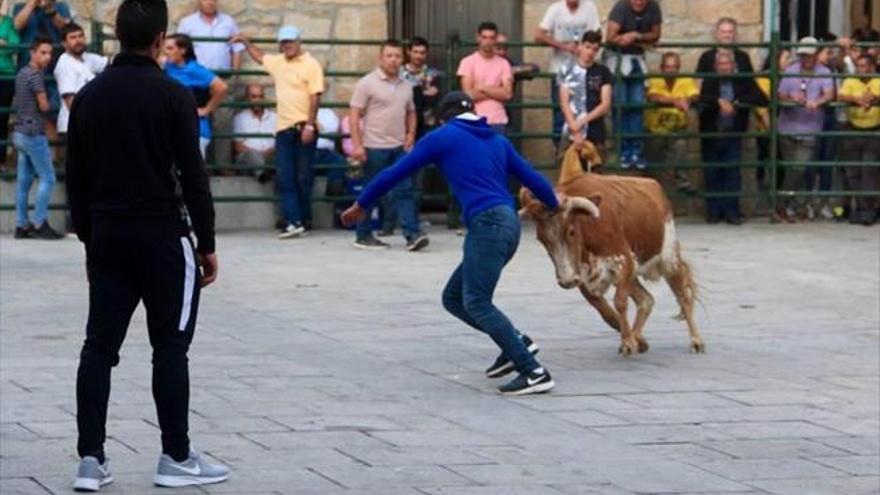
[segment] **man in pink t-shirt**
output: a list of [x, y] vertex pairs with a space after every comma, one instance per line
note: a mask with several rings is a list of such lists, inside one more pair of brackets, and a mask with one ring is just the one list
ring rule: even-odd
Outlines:
[[513, 98], [513, 77], [510, 64], [506, 59], [495, 54], [494, 47], [497, 41], [498, 33], [497, 25], [492, 22], [482, 22], [477, 29], [477, 37], [478, 47], [477, 51], [461, 60], [457, 71], [462, 89], [474, 100], [476, 114], [487, 118], [487, 123], [497, 131], [504, 133], [509, 119], [503, 104]]

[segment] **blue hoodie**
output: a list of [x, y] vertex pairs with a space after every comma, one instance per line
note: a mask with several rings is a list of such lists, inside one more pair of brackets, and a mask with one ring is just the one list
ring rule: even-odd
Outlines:
[[516, 176], [542, 203], [554, 210], [558, 204], [552, 185], [515, 151], [510, 142], [487, 125], [485, 118], [474, 120], [456, 118], [440, 128], [424, 136], [411, 151], [392, 166], [379, 173], [365, 188], [356, 201], [364, 209], [372, 208], [383, 195], [390, 191], [397, 182], [429, 164], [437, 164], [463, 209], [463, 217], [466, 223], [478, 213], [499, 205], [514, 207], [514, 200], [507, 188], [508, 175]]

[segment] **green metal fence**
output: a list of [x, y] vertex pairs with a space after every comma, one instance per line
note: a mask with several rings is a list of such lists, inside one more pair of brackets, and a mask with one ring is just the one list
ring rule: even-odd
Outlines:
[[[777, 62], [780, 49], [794, 48], [795, 44], [781, 42], [777, 32], [768, 43], [743, 43], [725, 46], [728, 48], [759, 48], [767, 51], [771, 61], [770, 71], [765, 73], [740, 73], [725, 77], [742, 78], [767, 77], [770, 82], [769, 112], [770, 124], [768, 131], [725, 132], [719, 133], [681, 132], [673, 137], [691, 140], [712, 137], [767, 138], [769, 142], [769, 156], [767, 160], [747, 160], [739, 162], [735, 166], [744, 169], [764, 168], [770, 183], [765, 191], [729, 193], [708, 192], [701, 190], [686, 196], [699, 198], [761, 196], [765, 198], [773, 211], [779, 199], [809, 196], [831, 196], [835, 197], [880, 196], [880, 191], [844, 191], [780, 190], [776, 182], [777, 170], [817, 165], [838, 169], [842, 167], [880, 167], [879, 163], [838, 161], [828, 162], [794, 162], [779, 160], [777, 151], [781, 134], [776, 127], [778, 109], [791, 104], [779, 102], [776, 89], [781, 76]], [[460, 58], [475, 48], [474, 43], [451, 39], [445, 43], [432, 45], [432, 49], [443, 54], [445, 74], [443, 92], [457, 88], [457, 80], [452, 75]], [[633, 173], [621, 168], [619, 159], [622, 140], [627, 138], [650, 139], [668, 139], [671, 135], [646, 132], [635, 134], [622, 133], [619, 126], [614, 125], [609, 136], [615, 146], [609, 147], [604, 170], [617, 173]], [[685, 163], [650, 163], [646, 173], [654, 174], [671, 169], [703, 169], [711, 167], [729, 167], [731, 163], [707, 163], [698, 161]], [[304, 45], [343, 46], [378, 46], [382, 40], [330, 39], [303, 39]], [[671, 50], [675, 51], [717, 48], [718, 44], [678, 42], [657, 44], [654, 48], [661, 51]], [[104, 52], [106, 45], [114, 39], [96, 22], [92, 27], [91, 51]], [[526, 140], [548, 140], [557, 137], [551, 132], [516, 131], [508, 133], [509, 138], [520, 145]], [[240, 172], [252, 172], [264, 169], [275, 169], [272, 162], [263, 167], [244, 166], [233, 163], [207, 163], [210, 171], [229, 170]], [[550, 112], [554, 108], [549, 98], [544, 101], [512, 102], [506, 106], [511, 110], [543, 110]], [[278, 198], [274, 195], [214, 197], [216, 202], [277, 202]], [[237, 134], [230, 132], [214, 132], [213, 139], [220, 142], [249, 137], [271, 137], [271, 134]], [[260, 70], [218, 71], [223, 78], [268, 76]], [[632, 76], [623, 76], [620, 71], [621, 64], [617, 64], [618, 68], [614, 74], [616, 87], [628, 79], [644, 79], [662, 76], [654, 72]], [[649, 109], [661, 106], [651, 103], [622, 105], [615, 103], [613, 107], [614, 120], [618, 119], [623, 110], [629, 108]], [[329, 78], [359, 78], [366, 72], [346, 70], [329, 70], [324, 73]], [[850, 131], [825, 131], [808, 135], [840, 139], [864, 134]], [[321, 195], [314, 196], [315, 201], [334, 202], [353, 198], [346, 196]], [[322, 101], [321, 108], [348, 108], [347, 101]], [[705, 79], [722, 77], [716, 74], [690, 72], [678, 76]], [[248, 107], [251, 103], [236, 101], [226, 101], [220, 106], [232, 109]], [[547, 171], [555, 170], [556, 161], [535, 162], [536, 168]], [[546, 47], [532, 42], [509, 42], [510, 46], [521, 48]], [[317, 172], [349, 167], [329, 164], [314, 164]], [[437, 197], [426, 198], [444, 201], [454, 210], [447, 191]], [[253, 42], [266, 45], [276, 45], [275, 39], [257, 38]], [[556, 76], [552, 73], [542, 72], [536, 75], [536, 80], [547, 80]], [[212, 38], [193, 38], [197, 41], [224, 42], [228, 40]], [[0, 174], [1, 179], [14, 179], [14, 171]], [[797, 77], [818, 77], [812, 74], [788, 74]], [[13, 209], [12, 204], [0, 204], [0, 209]], [[849, 75], [833, 74], [825, 77], [843, 78]], [[344, 136], [326, 134], [322, 136], [334, 139]], [[55, 204], [51, 208], [60, 209], [67, 205]], [[0, 114], [9, 112], [9, 108], [0, 108]], [[268, 100], [264, 106], [274, 106], [274, 102]], [[831, 106], [848, 106], [843, 103], [832, 103]], [[670, 191], [671, 196], [682, 196], [674, 191]], [[880, 46], [876, 43], [863, 46]], [[64, 146], [59, 141], [55, 146]], [[455, 221], [450, 214], [450, 223]], [[869, 77], [880, 77], [879, 73]]]

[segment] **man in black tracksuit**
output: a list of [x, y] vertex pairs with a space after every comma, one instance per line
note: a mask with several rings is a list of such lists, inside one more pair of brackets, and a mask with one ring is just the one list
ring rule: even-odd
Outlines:
[[[206, 483], [206, 470], [214, 482], [225, 480], [225, 471], [213, 470], [190, 449], [188, 435], [189, 386], [187, 356], [196, 323], [200, 288], [214, 281], [217, 271], [214, 235], [214, 212], [207, 173], [200, 153], [197, 108], [192, 96], [184, 87], [167, 77], [156, 62], [167, 24], [167, 8], [163, 0], [125, 0], [118, 13], [117, 34], [124, 48], [108, 69], [81, 90], [72, 106], [67, 143], [66, 177], [70, 211], [77, 236], [85, 245], [89, 295], [89, 314], [77, 378], [78, 453], [83, 458], [74, 488], [94, 491], [111, 480], [103, 451], [111, 370], [119, 361], [119, 353], [133, 311], [143, 300], [153, 357], [152, 385], [163, 447], [155, 483], [171, 486]], [[190, 237], [187, 212], [198, 243], [195, 249]], [[172, 468], [177, 464], [185, 466], [190, 464], [177, 474]]]

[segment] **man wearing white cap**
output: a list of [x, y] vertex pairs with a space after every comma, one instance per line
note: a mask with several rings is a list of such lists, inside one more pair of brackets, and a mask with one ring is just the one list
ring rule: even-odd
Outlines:
[[281, 212], [285, 224], [279, 235], [280, 240], [302, 236], [311, 218], [311, 194], [314, 176], [312, 166], [317, 133], [316, 121], [320, 97], [324, 90], [324, 74], [320, 63], [301, 47], [300, 30], [292, 26], [284, 26], [278, 31], [279, 54], [265, 54], [240, 33], [229, 41], [244, 43], [248, 54], [272, 76], [275, 84], [277, 121], [275, 139], [277, 178], [281, 199]]
[[[818, 138], [814, 134], [822, 131], [824, 119], [822, 107], [835, 99], [835, 88], [830, 69], [817, 63], [818, 42], [816, 38], [808, 36], [801, 39], [796, 50], [798, 61], [787, 67], [779, 84], [778, 93], [780, 101], [788, 103], [780, 111], [778, 128], [781, 133], [780, 146], [783, 160], [791, 162], [808, 162], [814, 159]], [[786, 190], [795, 189], [802, 182], [790, 173], [787, 177]], [[793, 203], [789, 203], [786, 207], [786, 216], [794, 216]]]

